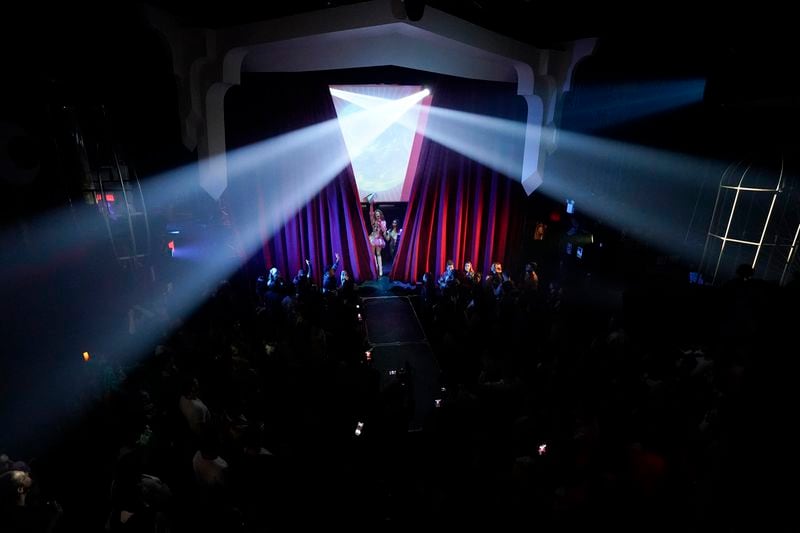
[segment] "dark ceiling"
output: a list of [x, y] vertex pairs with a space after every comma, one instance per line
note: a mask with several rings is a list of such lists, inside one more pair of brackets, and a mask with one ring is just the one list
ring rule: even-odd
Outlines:
[[[529, 0], [393, 0], [399, 4], [406, 4], [406, 11], [422, 13], [429, 6], [498, 33], [532, 45], [547, 48], [558, 48], [568, 41], [586, 37], [606, 37], [621, 33], [650, 33], [653, 24], [638, 24], [631, 22], [631, 13], [620, 13], [594, 7], [577, 7], [572, 4], [536, 2]], [[217, 28], [283, 17], [306, 12], [329, 9], [351, 4], [362, 3], [369, 0], [298, 0], [270, 2], [253, 2], [246, 0], [201, 3], [184, 0], [147, 0], [147, 4], [159, 7], [191, 24], [212, 28]], [[680, 32], [682, 38], [688, 38], [687, 33], [694, 34], [707, 33], [708, 27], [695, 13], [690, 19], [682, 21]]]
[[[600, 43], [594, 55], [613, 57], [623, 70], [658, 70], [666, 66], [666, 74], [709, 75], [716, 68], [734, 63], [745, 64], [763, 56], [781, 55], [775, 62], [780, 64], [784, 58], [793, 59], [798, 48], [791, 32], [783, 31], [772, 24], [760, 28], [749, 12], [740, 19], [719, 19], [717, 14], [682, 9], [663, 10], [650, 6], [647, 13], [596, 6], [578, 6], [572, 3], [525, 0], [392, 0], [421, 8], [435, 8], [500, 34], [540, 48], [563, 49], [567, 42], [584, 37], [599, 37]], [[99, 42], [107, 34], [113, 38], [121, 24], [134, 24], [143, 3], [122, 1], [103, 5], [72, 5], [54, 4], [45, 8], [32, 3], [14, 5], [6, 12], [7, 20], [14, 22], [1, 37], [12, 40], [15, 55], [22, 40], [28, 46], [42, 40], [69, 45], [71, 41]], [[345, 5], [361, 3], [367, 0], [291, 0], [258, 2], [235, 0], [201, 2], [184, 0], [146, 0], [145, 4], [157, 7], [175, 16], [186, 25], [216, 28], [278, 18], [311, 11], [323, 11]]]
[[[744, 45], [751, 46], [760, 40], [756, 38], [757, 28], [750, 12], [737, 20], [728, 16], [724, 20], [717, 12], [686, 9], [666, 9], [650, 6], [641, 12], [628, 9], [610, 9], [606, 6], [578, 5], [562, 2], [536, 2], [532, 0], [392, 0], [400, 4], [407, 4], [406, 10], [422, 11], [429, 6], [493, 31], [536, 46], [547, 48], [558, 48], [568, 41], [586, 37], [644, 36], [659, 37], [671, 41], [702, 42], [703, 46], [720, 47]], [[228, 0], [224, 2], [200, 2], [184, 0], [147, 0], [146, 4], [159, 7], [191, 24], [211, 28], [219, 28], [365, 2], [369, 0], [290, 0], [266, 2], [254, 2], [246, 0]], [[774, 36], [780, 32], [767, 26], [766, 31]]]
[[[562, 49], [568, 41], [588, 37], [599, 37], [595, 51], [575, 73], [581, 84], [615, 85], [645, 80], [706, 79], [705, 101], [713, 107], [746, 108], [752, 113], [766, 112], [779, 116], [787, 109], [800, 114], [800, 85], [795, 74], [798, 48], [792, 33], [770, 24], [757, 31], [758, 24], [728, 19], [723, 21], [685, 10], [624, 13], [564, 3], [546, 3], [529, 0], [404, 0], [423, 8], [435, 8], [503, 35], [541, 48]], [[169, 74], [168, 58], [155, 51], [148, 56], [141, 43], [151, 42], [143, 35], [149, 30], [139, 2], [122, 2], [95, 6], [55, 4], [42, 10], [33, 3], [13, 5], [6, 18], [14, 23], [1, 35], [3, 64], [11, 80], [52, 80], [72, 87], [79, 96], [101, 93], [93, 98], [108, 100], [107, 94], [132, 83], [123, 65], [140, 65], [143, 72], [152, 67], [154, 57], [165, 63], [158, 68]], [[218, 28], [355, 4], [360, 0], [291, 0], [267, 2], [236, 0], [200, 2], [184, 0], [150, 0], [146, 3], [165, 10], [187, 26]]]
[[[558, 47], [565, 41], [583, 37], [596, 36], [599, 31], [604, 31], [597, 16], [577, 19], [571, 9], [549, 6], [527, 0], [405, 0], [415, 5], [407, 9], [423, 11], [425, 7], [430, 6], [496, 32], [537, 46]], [[362, 3], [367, 0], [296, 0], [280, 2], [249, 2], [245, 0], [233, 0], [223, 3], [212, 3], [200, 4], [183, 0], [151, 0], [148, 4], [157, 6], [193, 24], [206, 27], [216, 28], [282, 17], [305, 12], [328, 9], [350, 4]]]
[[[564, 49], [566, 43], [580, 38], [597, 37], [601, 41], [595, 53], [611, 58], [621, 70], [645, 74], [661, 70], [666, 75], [709, 76], [721, 68], [728, 68], [732, 63], [743, 64], [766, 57], [775, 64], [769, 65], [772, 70], [794, 56], [798, 48], [790, 32], [781, 31], [773, 22], [763, 26], [758, 25], [758, 15], [749, 11], [739, 17], [727, 15], [723, 19], [718, 12], [648, 6], [646, 11], [557, 2], [535, 2], [531, 0], [393, 0], [418, 11], [432, 7], [500, 34], [540, 48]], [[201, 3], [187, 0], [148, 0], [147, 4], [156, 6], [180, 18], [187, 24], [216, 28], [278, 18], [300, 13], [335, 8], [345, 5], [361, 3], [367, 0], [291, 0], [268, 2], [254, 2], [246, 0]]]

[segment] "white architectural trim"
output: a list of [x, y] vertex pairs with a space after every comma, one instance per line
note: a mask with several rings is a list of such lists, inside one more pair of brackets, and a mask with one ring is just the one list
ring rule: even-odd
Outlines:
[[241, 72], [296, 72], [380, 66], [396, 66], [474, 79], [516, 83], [516, 94], [524, 97], [528, 106], [528, 121], [524, 148], [521, 181], [529, 194], [542, 183], [545, 157], [549, 150], [542, 150], [542, 127], [552, 127], [557, 106], [564, 91], [568, 90], [576, 63], [594, 50], [595, 39], [577, 41], [565, 51], [542, 50], [492, 32], [427, 6], [423, 19], [416, 22], [406, 21], [396, 0], [374, 0], [288, 17], [216, 30], [178, 28], [175, 22], [153, 8], [150, 12], [151, 24], [166, 35], [173, 54], [173, 66], [185, 99], [190, 104], [184, 106], [182, 136], [185, 146], [190, 150], [197, 147], [199, 159], [214, 159], [201, 168], [201, 185], [216, 199], [227, 186], [224, 133], [224, 96], [230, 86], [241, 84]]

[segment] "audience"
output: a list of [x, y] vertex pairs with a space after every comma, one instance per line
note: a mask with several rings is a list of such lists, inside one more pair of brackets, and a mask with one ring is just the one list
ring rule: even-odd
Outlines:
[[[519, 524], [544, 530], [577, 530], [600, 525], [636, 531], [743, 530], [747, 519], [759, 524], [779, 523], [792, 501], [783, 494], [768, 502], [749, 482], [774, 483], [790, 445], [781, 440], [780, 427], [790, 419], [792, 372], [781, 375], [782, 361], [763, 349], [781, 346], [765, 336], [791, 293], [754, 279], [752, 270], [740, 269], [737, 279], [719, 289], [698, 286], [668, 287], [655, 277], [627, 285], [622, 308], [611, 310], [591, 306], [591, 288], [540, 276], [531, 262], [517, 285], [496, 261], [483, 282], [468, 273], [456, 277], [452, 262], [438, 281], [429, 271], [414, 302], [442, 374], [424, 377], [408, 366], [384, 387], [365, 352], [366, 339], [356, 285], [343, 273], [343, 285], [323, 297], [304, 272], [302, 289], [288, 295], [276, 269], [256, 294], [243, 283], [224, 284], [198, 312], [156, 347], [154, 356], [125, 371], [126, 380], [98, 400], [98, 413], [87, 423], [92, 435], [93, 464], [71, 465], [74, 486], [89, 486], [78, 471], [98, 469], [91, 505], [72, 495], [63, 520], [83, 526], [104, 514], [107, 530], [190, 531], [260, 531], [290, 521], [298, 527], [317, 522], [352, 524], [356, 527], [412, 527], [423, 516], [438, 516], [446, 525]], [[38, 470], [0, 454], [1, 520], [13, 530], [47, 531], [60, 509], [27, 499]], [[415, 411], [412, 392], [421, 379], [437, 380], [442, 389], [419, 434], [405, 431]], [[709, 309], [719, 311], [700, 333], [686, 324]], [[712, 303], [699, 310], [684, 303], [696, 298]], [[762, 510], [782, 505], [772, 516]]]

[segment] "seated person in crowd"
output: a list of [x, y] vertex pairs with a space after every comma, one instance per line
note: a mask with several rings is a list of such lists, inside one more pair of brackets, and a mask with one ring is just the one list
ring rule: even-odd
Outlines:
[[349, 274], [346, 270], [342, 270], [340, 277], [340, 283], [339, 288], [341, 295], [346, 296], [351, 295], [355, 290], [355, 285], [352, 279]]
[[490, 272], [486, 278], [486, 283], [492, 291], [495, 297], [500, 298], [502, 295], [504, 290], [510, 282], [508, 276], [503, 271], [502, 262], [493, 262], [490, 268]]
[[54, 531], [62, 514], [61, 506], [54, 502], [52, 505], [32, 505], [27, 499], [33, 485], [32, 477], [24, 470], [10, 469], [0, 475], [0, 530], [12, 532], [19, 531]]
[[269, 275], [267, 281], [267, 290], [282, 290], [284, 286], [284, 281], [279, 270], [275, 267], [272, 267], [269, 272]]
[[210, 411], [203, 401], [198, 397], [199, 391], [199, 386], [197, 378], [189, 378], [184, 382], [183, 387], [182, 394], [179, 400], [179, 407], [181, 412], [186, 420], [190, 430], [196, 435], [200, 435], [210, 421]]
[[537, 290], [539, 281], [537, 271], [536, 273], [537, 265], [535, 262], [530, 262], [526, 264], [525, 269], [522, 280], [522, 288], [525, 290]]
[[206, 431], [202, 437], [200, 447], [193, 457], [192, 464], [196, 480], [201, 487], [208, 489], [218, 489], [225, 487], [228, 468], [228, 462], [218, 455], [219, 445], [217, 438], [211, 431]]

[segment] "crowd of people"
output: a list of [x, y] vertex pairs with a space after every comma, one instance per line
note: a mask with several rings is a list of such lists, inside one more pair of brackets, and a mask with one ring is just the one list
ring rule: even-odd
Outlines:
[[[320, 280], [307, 265], [288, 283], [274, 267], [254, 284], [243, 274], [220, 285], [199, 311], [185, 321], [164, 320], [162, 339], [149, 356], [124, 369], [125, 379], [107, 387], [53, 457], [28, 464], [0, 456], [1, 523], [15, 530], [200, 531], [260, 531], [320, 523], [366, 528], [408, 528], [428, 518], [445, 525], [522, 524], [544, 530], [570, 530], [601, 525], [636, 531], [711, 530], [741, 531], [753, 524], [781, 524], [792, 501], [778, 486], [781, 471], [788, 473], [791, 447], [780, 431], [790, 420], [792, 366], [777, 354], [783, 305], [796, 293], [744, 276], [721, 288], [678, 286], [654, 276], [627, 285], [620, 309], [591, 305], [594, 282], [562, 284], [556, 275], [540, 279], [536, 263], [528, 263], [518, 276], [509, 276], [499, 261], [482, 277], [468, 260], [459, 270], [451, 260], [438, 278], [430, 271], [412, 299], [439, 365], [444, 393], [419, 431], [408, 432], [408, 372], [388, 386], [382, 385], [367, 342], [358, 289], [336, 257]], [[692, 327], [696, 304], [709, 313], [702, 328]]]

